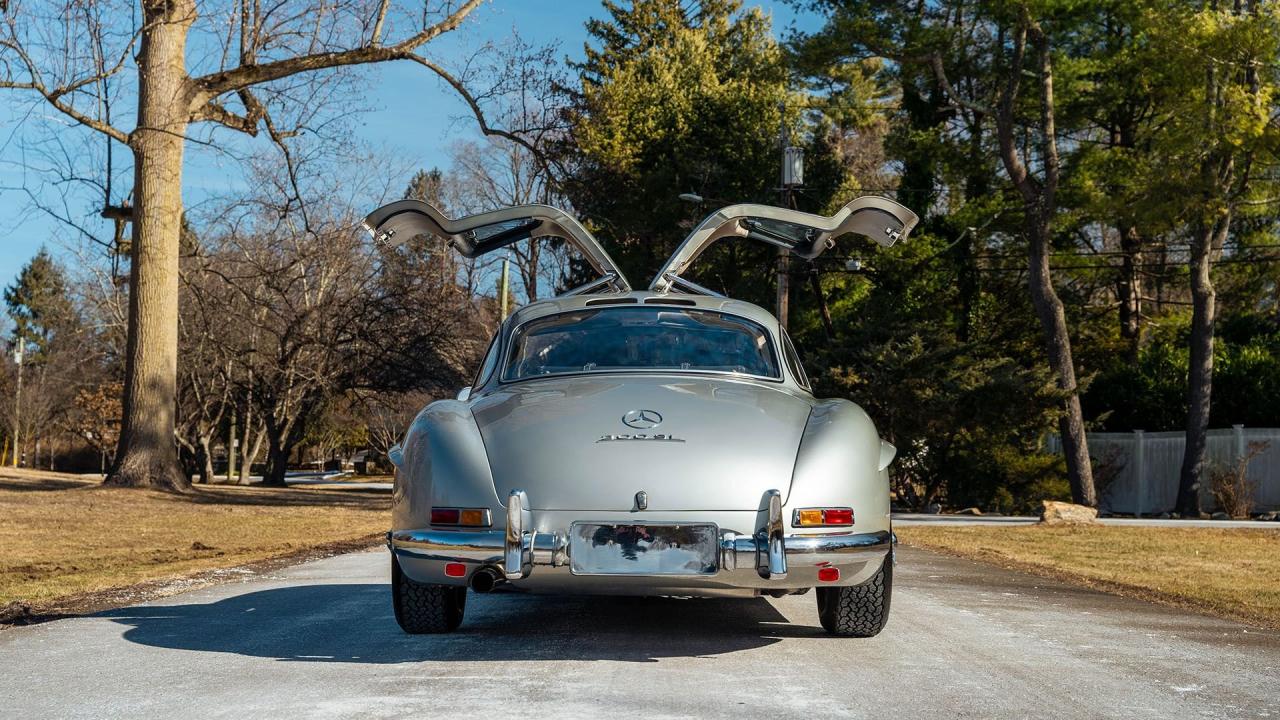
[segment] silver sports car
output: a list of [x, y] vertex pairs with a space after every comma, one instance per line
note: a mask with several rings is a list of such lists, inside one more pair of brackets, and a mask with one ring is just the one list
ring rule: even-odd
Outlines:
[[634, 291], [596, 240], [569, 214], [548, 206], [521, 206], [453, 220], [421, 201], [406, 200], [385, 205], [366, 218], [366, 226], [379, 242], [394, 243], [426, 233], [447, 239], [464, 255], [472, 258], [527, 238], [558, 237], [580, 250], [601, 277], [558, 297], [524, 306], [502, 322], [471, 385], [452, 399], [432, 403], [420, 413], [391, 457], [396, 467], [390, 547], [394, 616], [407, 633], [452, 632], [463, 620], [468, 587], [473, 591], [696, 596], [779, 596], [816, 590], [819, 621], [832, 634], [862, 637], [877, 635], [888, 619], [894, 563], [887, 470], [896, 449], [880, 439], [870, 417], [852, 401], [816, 399], [794, 347], [776, 318], [759, 307], [719, 295], [681, 276], [704, 250], [716, 241], [754, 239], [812, 260], [846, 232], [864, 235], [887, 247], [908, 234], [918, 218], [906, 208], [881, 197], [863, 197], [827, 217], [760, 205], [733, 205], [712, 214], [693, 231], [645, 291]]

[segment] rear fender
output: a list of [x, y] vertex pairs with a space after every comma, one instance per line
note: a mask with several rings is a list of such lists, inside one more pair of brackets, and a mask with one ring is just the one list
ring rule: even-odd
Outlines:
[[431, 506], [491, 508], [495, 527], [505, 521], [495, 489], [484, 445], [470, 408], [466, 403], [455, 400], [442, 400], [431, 404], [414, 419], [402, 446], [402, 462], [397, 471], [392, 513], [393, 529], [413, 529], [426, 527], [429, 523]]
[[[851, 507], [854, 511], [854, 532], [869, 532], [890, 529], [889, 510], [889, 487], [886, 467], [893, 454], [887, 455], [872, 420], [859, 406], [845, 399], [824, 400], [814, 407], [802, 437], [784, 514], [789, 534], [798, 532], [791, 524], [793, 511], [798, 508], [821, 507]], [[820, 528], [811, 532], [840, 532], [839, 528]]]

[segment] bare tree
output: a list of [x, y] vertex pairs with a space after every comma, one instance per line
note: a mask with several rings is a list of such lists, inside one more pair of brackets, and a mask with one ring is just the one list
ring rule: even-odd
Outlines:
[[213, 260], [197, 244], [183, 264], [181, 276], [183, 293], [180, 307], [179, 336], [180, 357], [178, 379], [176, 436], [184, 463], [184, 476], [197, 473], [203, 483], [212, 482], [214, 477], [212, 445], [226, 418], [234, 409], [232, 376], [235, 359], [221, 338], [227, 330], [227, 290], [207, 267]]
[[[564, 207], [568, 201], [556, 192], [554, 182], [547, 167], [536, 153], [522, 145], [495, 136], [482, 143], [462, 142], [453, 147], [451, 172], [444, 180], [444, 196], [453, 211], [460, 214], [471, 214], [516, 205], [537, 203]], [[565, 243], [553, 239], [530, 239], [510, 246], [508, 255], [517, 272], [526, 302], [536, 302], [544, 288], [553, 289], [563, 282], [568, 272], [568, 259]], [[488, 263], [501, 261], [497, 257]]]
[[[457, 27], [481, 0], [429, 2], [425, 7], [382, 0], [290, 1], [268, 5], [242, 0], [220, 3], [191, 0], [143, 0], [138, 18], [132, 4], [114, 0], [35, 2], [17, 0], [7, 5], [0, 33], [0, 87], [28, 93], [69, 119], [128, 147], [134, 159], [133, 206], [114, 210], [132, 221], [128, 338], [120, 444], [108, 483], [181, 489], [189, 483], [180, 471], [174, 444], [178, 333], [179, 244], [184, 149], [191, 125], [205, 122], [253, 135], [263, 129], [278, 143], [294, 130], [279, 127], [272, 117], [315, 95], [314, 88], [343, 77], [342, 70], [371, 63], [405, 59], [426, 67], [465, 95], [486, 132], [496, 132], [485, 123], [477, 98], [466, 92], [464, 81], [419, 52], [433, 40]], [[103, 108], [112, 95], [108, 82], [131, 75], [137, 102], [133, 128], [118, 124]]]

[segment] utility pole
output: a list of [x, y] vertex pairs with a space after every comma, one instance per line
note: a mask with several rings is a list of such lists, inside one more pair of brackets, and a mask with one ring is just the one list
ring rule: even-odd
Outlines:
[[504, 258], [502, 266], [502, 273], [500, 281], [501, 309], [501, 317], [500, 322], [505, 320], [508, 314], [509, 275], [509, 269], [510, 259], [509, 255]]
[[14, 359], [17, 366], [17, 381], [15, 397], [14, 426], [14, 450], [13, 467], [19, 467], [21, 455], [21, 398], [23, 386], [23, 372], [25, 356], [25, 338], [19, 336], [17, 348], [14, 353]]
[[[777, 252], [777, 261], [776, 284], [777, 293], [776, 306], [776, 315], [784, 331], [788, 327], [790, 287], [789, 280], [789, 253], [786, 248], [778, 247]], [[782, 155], [782, 162], [780, 178], [780, 205], [786, 209], [790, 204], [790, 189], [787, 184], [787, 175], [786, 152], [788, 145], [788, 130], [784, 114], [780, 128], [779, 145]]]
[[[779, 144], [781, 154], [780, 191], [780, 203], [783, 208], [792, 209], [794, 205], [793, 188], [803, 184], [803, 148], [792, 147], [789, 142], [789, 130], [784, 116], [780, 129]], [[788, 328], [790, 289], [790, 252], [781, 246], [778, 250], [777, 271], [777, 317], [784, 330]]]

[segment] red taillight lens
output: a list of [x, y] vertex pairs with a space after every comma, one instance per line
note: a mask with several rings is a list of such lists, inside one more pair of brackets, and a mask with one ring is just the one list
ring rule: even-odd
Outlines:
[[825, 525], [852, 525], [854, 521], [852, 509], [846, 508], [830, 508], [823, 511]]
[[460, 510], [455, 508], [433, 508], [431, 512], [431, 524], [436, 525], [455, 525], [459, 523], [460, 515]]

